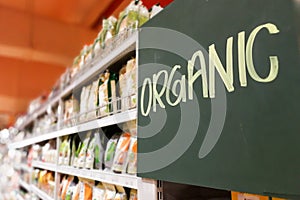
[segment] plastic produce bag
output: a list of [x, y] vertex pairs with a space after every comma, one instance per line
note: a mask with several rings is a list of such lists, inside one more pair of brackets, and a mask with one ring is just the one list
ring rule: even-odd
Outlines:
[[132, 108], [136, 107], [136, 95], [137, 91], [136, 74], [136, 60], [135, 58], [128, 61], [126, 67], [126, 82], [127, 80], [126, 86], [127, 86], [126, 88], [128, 92], [129, 100], [129, 107]]
[[91, 133], [92, 132], [88, 132], [86, 135], [86, 136], [82, 144], [78, 157], [77, 165], [79, 168], [83, 168], [85, 166], [86, 156], [87, 151], [90, 139]]
[[88, 110], [88, 101], [91, 89], [91, 85], [84, 87], [82, 89], [80, 100], [80, 121], [85, 121], [86, 119], [86, 113]]
[[101, 139], [100, 135], [101, 134], [97, 131], [94, 136], [95, 138], [95, 147], [94, 151], [95, 157], [95, 168], [98, 169], [102, 169], [103, 160], [104, 150]]
[[88, 110], [87, 117], [89, 119], [95, 119], [97, 115], [96, 110], [98, 103], [98, 102], [99, 80], [97, 80], [93, 82], [91, 86], [90, 94], [88, 100], [88, 108], [87, 112]]
[[98, 92], [99, 98], [99, 113], [100, 117], [106, 116], [109, 115], [110, 111], [109, 106], [108, 86], [108, 85], [110, 74], [107, 70], [103, 75], [102, 73], [100, 77], [101, 85], [99, 87], [99, 94]]
[[115, 200], [127, 200], [127, 196], [125, 190], [122, 186], [115, 186], [117, 190], [117, 193], [114, 199]]
[[127, 155], [130, 143], [130, 137], [131, 139], [130, 133], [123, 133], [120, 138], [118, 142], [117, 147], [115, 153], [113, 165], [112, 169], [116, 172], [120, 172], [118, 173], [125, 171], [126, 165]]
[[137, 196], [137, 190], [135, 189], [131, 189], [130, 193], [130, 197], [129, 200], [137, 200], [138, 199]]
[[116, 27], [117, 19], [115, 17], [111, 16], [107, 19], [104, 19], [102, 23], [102, 27], [103, 27], [99, 35], [99, 40], [100, 46], [101, 48], [105, 48], [106, 44], [109, 45], [111, 39], [116, 33]]
[[67, 151], [68, 143], [68, 137], [64, 137], [62, 140], [62, 141], [59, 148], [59, 157], [58, 164], [60, 165], [64, 165], [64, 163]]
[[95, 144], [95, 140], [94, 133], [91, 137], [91, 139], [88, 146], [86, 154], [85, 164], [85, 168], [90, 169], [92, 169], [94, 164], [95, 152], [94, 154]]
[[92, 200], [103, 200], [105, 195], [105, 190], [104, 186], [100, 183], [98, 184], [96, 185], [98, 186], [94, 186], [93, 189], [93, 195]]
[[103, 185], [106, 191], [105, 193], [104, 200], [114, 200], [114, 199], [116, 195], [116, 190], [114, 185], [106, 183], [103, 183]]
[[79, 188], [80, 186], [79, 200], [92, 200], [92, 186], [90, 186], [94, 184], [93, 181], [88, 180], [84, 179], [80, 179]]
[[105, 168], [107, 169], [111, 169], [113, 164], [115, 152], [118, 141], [120, 136], [119, 134], [115, 134], [108, 142], [106, 147], [104, 159]]
[[127, 171], [128, 174], [136, 174], [137, 172], [137, 138], [135, 137], [131, 137], [131, 140], [129, 150], [128, 152]]

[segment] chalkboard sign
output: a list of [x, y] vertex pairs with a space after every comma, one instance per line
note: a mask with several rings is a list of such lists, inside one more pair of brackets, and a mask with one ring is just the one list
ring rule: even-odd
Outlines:
[[228, 190], [232, 190], [281, 197], [300, 198], [300, 91], [298, 87], [300, 82], [299, 39], [298, 1], [280, 0], [175, 0], [171, 5], [144, 25], [139, 35], [139, 45], [138, 134], [138, 176], [143, 177]]

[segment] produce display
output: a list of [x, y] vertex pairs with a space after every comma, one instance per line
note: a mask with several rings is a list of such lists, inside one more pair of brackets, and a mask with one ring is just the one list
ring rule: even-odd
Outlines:
[[[104, 69], [97, 69], [97, 73], [89, 74], [97, 64], [117, 48], [141, 26], [148, 20], [160, 11], [162, 7], [156, 6], [150, 11], [143, 5], [142, 1], [134, 0], [117, 16], [112, 16], [102, 21], [102, 28], [92, 44], [85, 45], [73, 62], [60, 77], [49, 94], [37, 98], [30, 103], [26, 115], [19, 117], [15, 125], [14, 141], [21, 141], [27, 138], [32, 138], [44, 134], [51, 134], [55, 131], [95, 119], [104, 117], [136, 108], [137, 100], [136, 94], [137, 90], [137, 62], [134, 51], [127, 53], [122, 59], [110, 61]], [[53, 140], [43, 141], [30, 147], [25, 151], [29, 153], [25, 156], [28, 167], [32, 167], [32, 161], [38, 161], [83, 169], [93, 169], [107, 171], [113, 173], [121, 173], [133, 175], [137, 174], [137, 135], [136, 120], [121, 124], [120, 130], [109, 130], [105, 134], [102, 129], [88, 131], [66, 136], [56, 136], [59, 141]], [[59, 190], [59, 199], [66, 200], [137, 200], [137, 190], [111, 184], [66, 175], [56, 176], [61, 183]], [[51, 197], [55, 197], [55, 173], [47, 170], [33, 168], [31, 173], [21, 173], [22, 180], [36, 186]], [[81, 76], [86, 74], [90, 77], [80, 81]], [[31, 195], [29, 199], [39, 199], [35, 195]]]
[[74, 117], [76, 117], [79, 112], [79, 103], [77, 99], [72, 95], [72, 97], [64, 102], [64, 114], [63, 118], [65, 126], [66, 125], [73, 125], [72, 121], [74, 121]]
[[137, 89], [136, 76], [136, 59], [134, 58], [130, 60], [129, 60], [125, 66], [120, 70], [119, 81], [121, 104], [122, 111], [129, 110], [127, 109], [132, 108], [136, 107], [136, 93]]
[[40, 189], [50, 196], [54, 197], [54, 192], [55, 184], [54, 177], [54, 173], [46, 170], [35, 169], [32, 173], [32, 183], [38, 187]]
[[40, 145], [34, 145], [29, 149], [27, 159], [27, 163], [30, 167], [33, 160], [38, 161], [40, 161], [50, 163], [55, 163], [56, 161], [56, 153], [57, 153], [55, 140], [51, 140], [42, 146]]
[[62, 179], [60, 186], [59, 192], [59, 196], [61, 200], [137, 200], [137, 190], [133, 189], [126, 189], [121, 186], [110, 184], [102, 182], [96, 182], [91, 180], [65, 175]]
[[71, 166], [77, 168], [94, 169], [105, 170], [120, 173], [136, 174], [137, 164], [137, 148], [136, 125], [136, 121], [134, 120], [123, 124], [122, 129], [127, 132], [122, 133], [118, 132], [112, 135], [110, 139], [107, 139], [105, 134], [101, 131], [96, 129], [96, 130], [89, 131], [60, 138], [59, 157], [58, 165]]
[[[100, 75], [99, 78], [89, 85], [86, 85], [80, 88], [80, 95], [70, 95], [70, 98], [64, 100], [62, 108], [58, 105], [48, 109], [45, 113], [41, 113], [37, 120], [35, 120], [30, 128], [24, 130], [23, 136], [15, 139], [21, 140], [25, 137], [30, 137], [45, 133], [67, 126], [71, 126], [81, 122], [113, 114], [119, 111], [124, 111], [136, 107], [136, 61], [134, 57], [119, 71], [107, 71]], [[44, 95], [33, 100], [28, 107], [28, 114], [19, 118], [15, 125], [17, 128], [22, 126], [31, 115], [42, 107], [51, 100], [61, 94], [63, 90], [79, 78], [81, 75], [94, 66], [95, 62], [104, 58], [114, 49], [124, 42], [127, 38], [148, 20], [153, 17], [163, 9], [158, 5], [154, 5], [150, 12], [143, 4], [142, 1], [134, 0], [116, 17], [112, 16], [102, 20], [102, 28], [92, 44], [85, 45], [78, 55], [74, 60], [72, 65], [66, 69], [57, 82], [48, 96]], [[63, 126], [57, 124], [58, 118], [62, 116]]]

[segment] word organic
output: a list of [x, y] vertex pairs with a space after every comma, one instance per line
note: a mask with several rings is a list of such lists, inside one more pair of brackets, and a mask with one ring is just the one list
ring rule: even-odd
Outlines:
[[[197, 51], [193, 54], [191, 59], [187, 62], [187, 79], [186, 75], [182, 75], [180, 79], [173, 80], [176, 71], [183, 66], [175, 65], [169, 73], [164, 69], [153, 75], [152, 79], [150, 78], [145, 78], [143, 82], [141, 93], [141, 112], [143, 116], [147, 116], [150, 112], [152, 106], [154, 112], [156, 112], [156, 104], [158, 103], [161, 108], [165, 108], [165, 106], [161, 99], [164, 95], [169, 106], [175, 106], [182, 102], [186, 102], [186, 99], [193, 100], [194, 83], [201, 75], [202, 83], [202, 93], [204, 98], [215, 98], [215, 71], [217, 71], [223, 82], [228, 92], [234, 92], [233, 79], [233, 37], [228, 37], [226, 45], [226, 71], [220, 59], [214, 44], [209, 45], [209, 54], [208, 73], [207, 70], [206, 63], [204, 55], [202, 51]], [[276, 79], [279, 69], [279, 62], [277, 56], [269, 56], [270, 64], [268, 76], [264, 78], [259, 76], [255, 68], [253, 58], [253, 47], [257, 34], [263, 29], [267, 29], [270, 35], [279, 33], [277, 26], [271, 23], [268, 23], [261, 25], [252, 30], [247, 41], [245, 39], [245, 31], [238, 32], [238, 68], [240, 85], [243, 87], [247, 87], [246, 69], [253, 80], [264, 83], [271, 82]], [[157, 83], [161, 76], [163, 78], [164, 84], [159, 92], [157, 88]], [[200, 62], [200, 69], [194, 73], [195, 62], [198, 58]], [[148, 88], [149, 92], [147, 103], [145, 106], [145, 93]], [[176, 97], [175, 101], [171, 102], [171, 92]], [[177, 88], [180, 88], [179, 92], [175, 93]], [[209, 74], [209, 83], [207, 77]], [[187, 92], [186, 89], [186, 82], [187, 84]]]

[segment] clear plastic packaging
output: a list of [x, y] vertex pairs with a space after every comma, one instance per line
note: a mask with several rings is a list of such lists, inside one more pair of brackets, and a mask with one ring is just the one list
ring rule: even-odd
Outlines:
[[120, 138], [118, 142], [117, 147], [115, 153], [113, 165], [112, 170], [113, 168], [113, 171], [120, 173], [124, 171], [125, 171], [127, 158], [127, 155], [130, 143], [130, 137], [131, 139], [130, 133], [123, 133]]
[[98, 183], [96, 187], [95, 185], [93, 188], [93, 195], [92, 200], [103, 200], [105, 196], [105, 190], [104, 186], [100, 183]]
[[95, 144], [95, 140], [94, 133], [91, 137], [87, 150], [86, 155], [85, 164], [85, 168], [90, 169], [92, 169], [94, 164], [95, 152], [94, 154]]
[[109, 106], [108, 86], [109, 79], [110, 75], [109, 71], [106, 71], [103, 75], [102, 73], [100, 77], [101, 85], [99, 87], [99, 94], [98, 92], [99, 98], [99, 116], [102, 117], [109, 115], [110, 111]]
[[130, 145], [128, 153], [127, 169], [127, 173], [130, 174], [136, 174], [137, 172], [137, 138], [135, 137], [131, 137]]
[[104, 160], [105, 168], [107, 169], [111, 169], [113, 164], [114, 158], [115, 153], [117, 144], [120, 136], [119, 134], [115, 134], [108, 142], [106, 147]]
[[97, 130], [94, 135], [95, 139], [95, 147], [94, 151], [95, 157], [95, 163], [94, 165], [96, 169], [102, 169], [103, 159], [104, 154], [104, 150], [101, 139], [100, 134]]
[[77, 165], [80, 168], [84, 168], [85, 164], [87, 151], [90, 139], [91, 133], [91, 131], [87, 133], [85, 138], [83, 142], [78, 156]]

